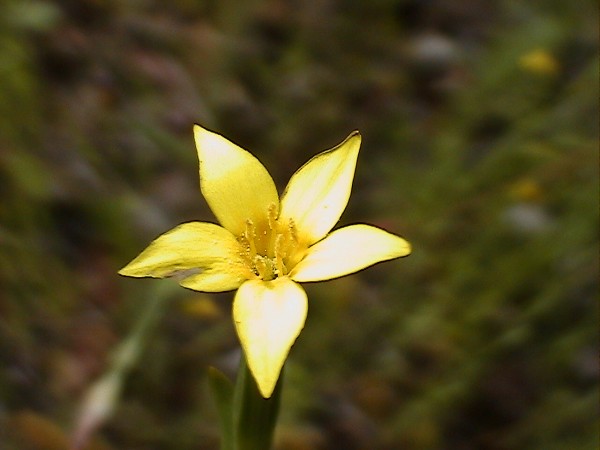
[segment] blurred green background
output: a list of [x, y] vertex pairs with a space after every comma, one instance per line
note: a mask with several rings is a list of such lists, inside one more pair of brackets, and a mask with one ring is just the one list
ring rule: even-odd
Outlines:
[[172, 281], [122, 279], [115, 273], [158, 235], [186, 220], [215, 221], [199, 191], [192, 127], [194, 121], [221, 133], [261, 158], [282, 190], [290, 175], [309, 157], [340, 142], [356, 128], [364, 139], [352, 196], [340, 223], [368, 222], [405, 236], [415, 247], [411, 257], [382, 264], [351, 277], [307, 286], [310, 302], [308, 321], [288, 360], [277, 449], [418, 450], [598, 449], [598, 14], [596, 1], [515, 0], [235, 1], [3, 0], [0, 4], [0, 432], [1, 449], [65, 449], [85, 417], [82, 401], [97, 380], [114, 368], [115, 350], [135, 328], [141, 314], [163, 301], [157, 319], [136, 347], [138, 357], [119, 376], [123, 388], [111, 414], [91, 436], [87, 449], [218, 449], [217, 416], [205, 382], [209, 364], [231, 372], [239, 349], [230, 316], [232, 294], [209, 295], [187, 291]]

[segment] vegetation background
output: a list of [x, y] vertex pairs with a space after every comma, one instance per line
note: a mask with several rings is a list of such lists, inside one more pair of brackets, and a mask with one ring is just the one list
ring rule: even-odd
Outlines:
[[[364, 137], [352, 198], [341, 223], [369, 222], [399, 233], [413, 243], [414, 254], [339, 280], [309, 286], [309, 321], [289, 357], [277, 449], [379, 449], [592, 450], [598, 448], [598, 6], [595, 1], [513, 0], [233, 1], [3, 0], [0, 4], [0, 448], [21, 450], [64, 449], [90, 410], [80, 405], [95, 382], [114, 369], [114, 350], [134, 330], [141, 315], [160, 298], [167, 301], [149, 332], [136, 345], [136, 356], [117, 377], [123, 388], [104, 424], [91, 434], [88, 449], [218, 449], [216, 413], [206, 386], [206, 369], [211, 364], [230, 371], [239, 351], [230, 316], [231, 294], [209, 295], [184, 290], [171, 281], [123, 279], [115, 273], [157, 235], [186, 220], [215, 220], [199, 192], [192, 124], [197, 122], [221, 133], [260, 157], [282, 189], [293, 171], [314, 154], [336, 144], [356, 128]], [[111, 402], [106, 394], [95, 402]]]

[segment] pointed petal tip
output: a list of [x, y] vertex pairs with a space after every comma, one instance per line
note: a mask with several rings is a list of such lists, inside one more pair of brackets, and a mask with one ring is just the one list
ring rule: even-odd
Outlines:
[[207, 132], [215, 133], [204, 126], [197, 123], [194, 123], [193, 126], [193, 131], [196, 132], [209, 131]]
[[412, 244], [409, 242], [405, 240], [404, 241], [404, 248], [403, 251], [405, 252], [398, 257], [404, 257], [409, 256], [412, 252]]
[[224, 137], [219, 134], [204, 127], [198, 124], [194, 124], [193, 129], [194, 139], [197, 147], [206, 139], [212, 137], [217, 136], [221, 137], [225, 139]]
[[209, 130], [200, 125], [196, 123], [193, 126], [193, 131], [195, 139], [199, 133], [207, 132], [211, 132]]
[[361, 134], [359, 130], [353, 130], [346, 139], [347, 140], [353, 138], [358, 138], [360, 141], [362, 138]]
[[360, 145], [362, 141], [362, 136], [358, 130], [354, 130], [339, 144], [331, 150], [336, 149], [343, 146], [343, 145], [347, 144], [352, 141], [355, 141], [355, 145], [357, 145], [356, 152], [360, 147]]
[[222, 134], [207, 127], [203, 125], [196, 123], [194, 123], [192, 128], [194, 133], [201, 133], [203, 132], [217, 135], [222, 136]]
[[274, 382], [276, 383], [268, 383], [270, 384], [261, 383], [259, 384], [257, 380], [255, 380], [257, 384], [258, 389], [261, 395], [264, 399], [270, 399], [272, 395], [275, 389], [275, 388], [277, 381]]
[[146, 275], [140, 275], [138, 271], [132, 265], [133, 261], [131, 261], [131, 262], [122, 268], [117, 272], [120, 276], [130, 277], [134, 277], [139, 278], [144, 276]]
[[391, 239], [390, 246], [390, 255], [389, 259], [393, 259], [405, 257], [411, 254], [412, 250], [412, 245], [407, 240], [400, 236], [389, 233]]

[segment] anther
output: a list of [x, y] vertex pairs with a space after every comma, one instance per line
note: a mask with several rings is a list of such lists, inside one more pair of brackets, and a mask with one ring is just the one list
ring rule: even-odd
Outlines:
[[277, 205], [273, 203], [271, 203], [268, 208], [268, 225], [270, 230], [275, 230], [276, 228], [276, 222], [278, 214], [278, 211], [276, 211], [277, 207]]
[[295, 243], [297, 243], [297, 233], [295, 223], [293, 219], [291, 218], [290, 217], [288, 225], [288, 229], [291, 240]]
[[255, 228], [253, 223], [251, 219], [246, 219], [246, 225], [245, 230], [243, 235], [246, 240], [248, 244], [251, 255], [256, 255], [255, 240]]

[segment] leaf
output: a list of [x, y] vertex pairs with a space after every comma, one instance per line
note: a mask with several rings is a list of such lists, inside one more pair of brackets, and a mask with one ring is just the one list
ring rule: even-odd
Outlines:
[[222, 440], [221, 443], [221, 450], [234, 450], [234, 434], [233, 411], [233, 402], [234, 390], [232, 382], [220, 371], [213, 367], [208, 367], [208, 376], [209, 386], [216, 404], [218, 413]]

